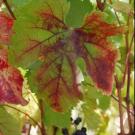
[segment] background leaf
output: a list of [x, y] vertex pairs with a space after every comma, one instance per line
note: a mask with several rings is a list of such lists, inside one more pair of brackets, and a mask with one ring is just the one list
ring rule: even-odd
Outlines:
[[10, 115], [4, 108], [0, 106], [0, 130], [3, 134], [4, 135], [9, 135], [10, 132], [10, 135], [21, 135], [21, 128], [19, 126], [19, 121]]

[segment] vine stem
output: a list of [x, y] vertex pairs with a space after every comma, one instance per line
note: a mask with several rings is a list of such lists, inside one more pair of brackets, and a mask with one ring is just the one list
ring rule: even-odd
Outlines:
[[16, 18], [8, 3], [7, 0], [3, 0], [3, 2], [8, 10], [13, 19], [16, 20]]
[[39, 101], [39, 105], [41, 114], [41, 134], [43, 135], [47, 135], [46, 132], [46, 130], [44, 124], [44, 107], [43, 100], [40, 99]]
[[122, 103], [121, 90], [122, 89], [117, 89], [118, 93], [118, 97], [119, 101], [118, 103], [119, 105], [119, 109], [120, 119], [120, 123], [121, 135], [124, 135], [124, 129], [123, 120], [123, 116]]
[[124, 130], [123, 119], [123, 115], [122, 102], [121, 89], [117, 76], [115, 76], [116, 87], [118, 95], [118, 102], [119, 110], [120, 124], [120, 131], [121, 129], [120, 133], [121, 135], [125, 135]]
[[[129, 133], [130, 134], [132, 134], [132, 124], [130, 112], [130, 88], [131, 76], [130, 78], [131, 72], [131, 68], [130, 57], [128, 57], [127, 70], [127, 85], [126, 96], [125, 100], [127, 108], [126, 111], [127, 111], [128, 119]], [[129, 51], [130, 53], [130, 49], [131, 50], [134, 37], [134, 36], [132, 36], [130, 44], [129, 41], [129, 30], [125, 33], [125, 39], [126, 49], [127, 55]], [[127, 23], [128, 24], [126, 24], [129, 29], [130, 22], [130, 16], [128, 16]], [[129, 4], [132, 2], [129, 0]], [[134, 35], [134, 33], [132, 34]]]
[[[127, 76], [127, 85], [126, 100], [125, 99], [126, 103], [126, 107], [127, 105], [126, 109], [128, 117], [129, 133], [130, 135], [132, 132], [132, 125], [130, 111], [130, 80], [131, 68], [129, 60], [130, 58], [130, 52], [131, 50], [134, 37], [134, 32], [130, 43], [129, 45], [129, 33], [128, 29], [127, 32], [125, 33], [125, 37], [126, 53], [127, 53], [126, 60], [125, 69], [122, 82], [121, 81], [121, 85], [119, 81], [115, 82], [119, 84], [117, 85], [119, 85], [117, 89], [118, 93], [118, 99], [120, 118], [120, 122], [121, 134], [124, 135], [123, 119], [122, 103], [121, 90], [124, 84], [126, 79], [126, 74]], [[120, 26], [121, 24], [121, 23], [118, 16], [116, 11], [114, 10], [116, 18], [119, 24]], [[130, 17], [129, 19], [130, 15], [129, 17], [128, 15], [127, 24], [126, 23], [127, 27], [129, 27], [129, 23]], [[131, 2], [131, 0], [129, 0], [129, 5]], [[111, 5], [112, 3], [112, 1], [110, 0]]]
[[[119, 102], [119, 100], [117, 99], [118, 98], [113, 95], [110, 96], [117, 102]], [[122, 107], [127, 110], [127, 107], [123, 104], [122, 103]], [[134, 117], [134, 112], [130, 111], [129, 113], [133, 115]]]
[[127, 109], [128, 120], [129, 130], [129, 134], [132, 133], [132, 125], [130, 111], [130, 74], [131, 74], [130, 61], [128, 64], [128, 68], [127, 81], [127, 87], [126, 98], [126, 102], [127, 108], [126, 111]]

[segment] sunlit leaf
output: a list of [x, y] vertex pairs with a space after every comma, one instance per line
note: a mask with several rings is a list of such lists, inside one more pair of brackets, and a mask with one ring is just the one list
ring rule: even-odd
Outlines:
[[21, 135], [21, 130], [19, 126], [19, 121], [12, 116], [2, 107], [0, 107], [0, 134], [2, 131], [3, 135], [10, 135], [8, 134], [13, 135]]

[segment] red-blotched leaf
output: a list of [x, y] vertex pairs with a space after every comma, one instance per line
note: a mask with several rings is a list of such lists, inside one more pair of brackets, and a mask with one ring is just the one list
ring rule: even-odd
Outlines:
[[52, 10], [50, 9], [51, 10], [47, 10], [43, 12], [40, 14], [43, 21], [42, 27], [40, 28], [45, 29], [49, 31], [55, 33], [53, 32], [57, 32], [61, 29], [64, 30], [65, 29], [66, 30], [68, 28], [63, 21], [54, 15]]
[[[28, 67], [36, 61], [40, 61], [42, 63], [35, 70], [31, 67], [31, 73], [29, 77], [29, 81], [32, 90], [37, 90], [40, 95], [44, 98], [46, 102], [48, 101], [51, 106], [57, 111], [63, 111], [69, 109], [69, 107], [73, 105], [77, 99], [81, 98], [81, 94], [77, 80], [77, 75], [75, 62], [74, 53], [69, 50], [73, 50], [72, 44], [69, 43], [67, 34], [68, 32], [67, 27], [64, 22], [64, 17], [66, 8], [65, 4], [65, 0], [60, 0], [56, 2], [52, 0], [49, 0], [44, 3], [42, 10], [37, 10], [37, 5], [34, 9], [37, 14], [31, 14], [30, 18], [36, 18], [37, 22], [30, 20], [25, 16], [18, 18], [16, 22], [15, 27], [17, 34], [13, 38], [13, 46], [11, 46], [12, 51], [11, 58], [15, 57], [15, 62], [21, 66]], [[18, 42], [21, 43], [16, 46], [14, 45]], [[24, 24], [19, 23], [23, 22]], [[21, 30], [18, 28], [22, 28]]]
[[23, 82], [23, 78], [19, 70], [15, 68], [9, 64], [8, 65], [7, 56], [7, 51], [4, 49], [0, 49], [0, 104], [9, 103], [25, 105], [27, 104], [27, 101], [22, 98], [22, 90]]
[[69, 106], [73, 105], [69, 103], [73, 103], [76, 99], [76, 97], [79, 98], [81, 98], [81, 94], [77, 80], [77, 72], [75, 62], [75, 58], [73, 53], [69, 51], [68, 50], [68, 49], [72, 49], [72, 46], [71, 45], [67, 46], [67, 42], [66, 41], [62, 39], [58, 39], [55, 43], [48, 45], [44, 45], [44, 47], [40, 53], [43, 55], [44, 54], [45, 59], [40, 59], [42, 60], [42, 64], [30, 75], [29, 80], [35, 83], [39, 90], [40, 90], [40, 94], [45, 97], [46, 97], [46, 101], [48, 101], [52, 108], [53, 108], [57, 111], [64, 111], [63, 108], [66, 110]]
[[8, 44], [10, 40], [10, 38], [12, 34], [13, 19], [6, 14], [2, 12], [0, 12], [0, 44]]
[[73, 34], [73, 38], [76, 51], [84, 60], [85, 61], [88, 73], [96, 84], [97, 87], [103, 90], [103, 92], [107, 94], [111, 94], [112, 90], [113, 82], [113, 78], [114, 68], [117, 58], [117, 50], [115, 49], [114, 48], [111, 43], [107, 38], [110, 36], [111, 36], [123, 33], [124, 31], [123, 27], [117, 27], [117, 26], [113, 24], [109, 24], [104, 21], [102, 17], [102, 14], [97, 12], [94, 12], [86, 18], [84, 25], [80, 28], [75, 30], [75, 31]]
[[0, 49], [0, 70], [4, 69], [2, 68], [7, 68], [8, 67], [7, 58], [7, 51], [5, 50], [4, 52], [3, 49]]
[[[123, 31], [122, 27], [116, 27], [115, 25], [106, 23], [101, 17], [99, 13], [94, 13], [88, 16], [85, 21], [84, 25], [80, 28], [76, 29], [72, 29], [65, 25], [64, 20], [64, 16], [66, 15], [68, 7], [66, 7], [67, 3], [66, 0], [61, 0], [57, 1], [51, 0], [46, 0], [43, 5], [43, 0], [40, 0], [37, 4], [37, 0], [33, 0], [33, 1], [21, 10], [19, 15], [14, 28], [15, 28], [16, 33], [13, 37], [13, 43], [10, 49], [10, 60], [15, 64], [26, 68], [30, 68], [30, 72], [29, 81], [32, 90], [38, 91], [38, 95], [40, 95], [46, 99], [55, 110], [60, 111], [64, 110], [66, 107], [68, 110], [68, 105], [76, 99], [81, 97], [81, 93], [78, 84], [77, 79], [77, 75], [76, 68], [77, 70], [76, 59], [78, 57], [82, 57], [86, 63], [87, 71], [95, 83], [98, 88], [102, 89], [104, 93], [110, 94], [112, 90], [113, 79], [113, 75], [115, 63], [117, 59], [117, 50], [113, 48], [111, 43], [109, 42], [107, 38], [114, 35], [122, 33]], [[31, 8], [28, 7], [31, 6]]]

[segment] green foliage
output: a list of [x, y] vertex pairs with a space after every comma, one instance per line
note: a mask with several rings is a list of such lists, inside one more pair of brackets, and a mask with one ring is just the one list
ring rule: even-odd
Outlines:
[[66, 22], [69, 26], [74, 27], [80, 27], [82, 25], [84, 17], [87, 13], [89, 13], [93, 10], [93, 6], [91, 2], [88, 0], [68, 0], [70, 3], [70, 9], [66, 17]]
[[2, 134], [6, 135], [10, 135], [8, 134], [13, 135], [21, 135], [21, 127], [18, 125], [20, 125], [19, 121], [7, 112], [4, 108], [0, 106], [0, 132], [2, 132]]
[[50, 127], [51, 126], [55, 126], [61, 128], [69, 127], [71, 123], [70, 116], [71, 115], [70, 112], [65, 112], [63, 113], [54, 111], [54, 110], [47, 105], [45, 107], [46, 109], [44, 117], [44, 121], [45, 125]]
[[86, 91], [84, 99], [84, 104], [82, 106], [83, 111], [84, 115], [84, 119], [87, 125], [90, 129], [94, 129], [96, 130], [100, 125], [101, 121], [100, 114], [96, 112], [98, 111], [96, 110], [100, 110], [99, 109], [104, 112], [105, 111], [109, 108], [110, 104], [110, 102], [111, 98], [104, 95], [99, 91], [96, 90], [98, 89], [94, 87], [92, 83], [92, 82], [89, 77], [85, 77], [84, 81], [83, 82], [83, 87]]

